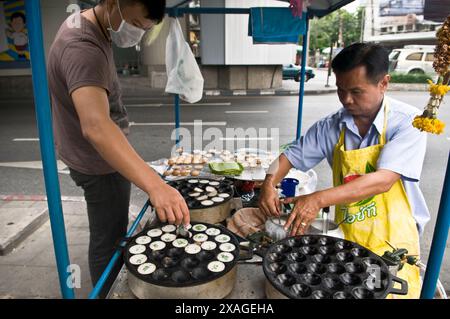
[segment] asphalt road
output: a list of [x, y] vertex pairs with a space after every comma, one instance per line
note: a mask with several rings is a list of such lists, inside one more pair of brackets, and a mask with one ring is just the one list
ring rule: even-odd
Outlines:
[[[181, 121], [190, 124], [197, 120], [203, 121], [203, 136], [206, 129], [216, 127], [214, 134], [226, 137], [226, 129], [232, 128], [253, 129], [279, 129], [279, 145], [295, 140], [298, 102], [298, 97], [266, 97], [227, 97], [207, 98], [198, 105], [181, 105]], [[45, 194], [42, 171], [38, 169], [5, 167], [5, 163], [14, 163], [18, 166], [35, 165], [22, 163], [40, 161], [40, 155], [33, 101], [16, 99], [0, 101], [0, 194], [15, 194], [38, 195]], [[142, 97], [125, 100], [130, 116], [130, 121], [136, 123], [131, 130], [130, 141], [137, 151], [147, 162], [169, 156], [174, 143], [171, 139], [173, 131], [174, 113], [171, 99], [163, 98]], [[433, 217], [422, 239], [422, 256], [427, 258], [440, 199], [450, 145], [450, 132], [448, 128], [442, 136], [429, 136], [427, 153], [422, 174], [421, 187]], [[306, 96], [302, 125], [302, 133], [317, 120], [328, 114], [337, 110], [340, 106], [337, 96], [333, 94], [316, 96]], [[423, 109], [428, 99], [427, 92], [392, 92], [388, 95]], [[67, 174], [60, 174], [60, 179], [62, 194], [66, 196], [82, 196], [81, 191], [76, 187]], [[322, 162], [316, 168], [319, 178], [319, 188], [329, 187], [331, 183], [331, 171], [326, 163]], [[450, 258], [448, 252], [443, 265], [444, 286], [450, 287]], [[145, 202], [145, 194], [134, 187], [132, 197], [132, 203], [140, 207]], [[450, 103], [444, 101], [439, 118], [450, 124]], [[270, 143], [277, 140], [277, 135], [266, 136], [258, 134], [259, 143]], [[204, 136], [203, 148], [212, 141]], [[193, 126], [187, 125], [186, 127], [193, 133]]]

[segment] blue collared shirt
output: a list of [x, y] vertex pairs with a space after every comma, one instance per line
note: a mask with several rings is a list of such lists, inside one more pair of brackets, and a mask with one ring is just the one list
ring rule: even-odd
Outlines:
[[[400, 174], [413, 212], [413, 216], [418, 226], [419, 233], [422, 234], [425, 226], [430, 220], [430, 214], [423, 195], [419, 187], [419, 182], [426, 150], [426, 133], [421, 132], [412, 126], [412, 122], [415, 116], [422, 113], [416, 108], [391, 98], [385, 97], [389, 105], [386, 137], [387, 141], [380, 154], [377, 165], [377, 169], [386, 169]], [[298, 140], [294, 142], [284, 154], [295, 168], [306, 171], [314, 167], [326, 158], [330, 166], [332, 166], [334, 148], [338, 141], [341, 130], [346, 127], [345, 142], [346, 150], [359, 149], [374, 145], [379, 144], [379, 137], [383, 130], [384, 120], [384, 106], [378, 113], [366, 136], [362, 138], [352, 116], [343, 108], [317, 122]]]

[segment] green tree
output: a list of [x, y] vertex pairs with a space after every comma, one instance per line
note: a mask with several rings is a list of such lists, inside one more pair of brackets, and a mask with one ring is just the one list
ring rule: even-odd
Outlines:
[[356, 12], [352, 14], [342, 9], [340, 9], [320, 19], [311, 20], [310, 25], [310, 50], [314, 52], [318, 49], [322, 50], [328, 47], [332, 44], [338, 43], [339, 39], [340, 25], [342, 25], [342, 37], [343, 43], [339, 43], [340, 46], [347, 46], [352, 43], [360, 41], [361, 35], [361, 26], [363, 14], [363, 9], [361, 6]]

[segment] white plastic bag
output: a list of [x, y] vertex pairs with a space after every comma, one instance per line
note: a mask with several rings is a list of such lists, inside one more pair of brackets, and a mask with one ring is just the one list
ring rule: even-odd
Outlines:
[[194, 56], [188, 44], [185, 40], [178, 20], [174, 18], [170, 18], [170, 29], [166, 45], [166, 64], [168, 79], [165, 91], [168, 93], [179, 94], [180, 98], [190, 103], [194, 103], [202, 99], [203, 93], [204, 80]]

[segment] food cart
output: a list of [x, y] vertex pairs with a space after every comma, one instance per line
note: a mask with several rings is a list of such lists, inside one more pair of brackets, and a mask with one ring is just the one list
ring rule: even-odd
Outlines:
[[[29, 14], [28, 26], [29, 33], [33, 84], [43, 166], [53, 240], [62, 297], [70, 300], [75, 297], [73, 289], [66, 284], [72, 275], [68, 271], [70, 265], [61, 200], [61, 195], [56, 164], [56, 158], [54, 148], [50, 102], [46, 73], [41, 20], [41, 9], [39, 0], [26, 0], [26, 9]], [[450, 203], [449, 199], [450, 185], [450, 161], [449, 159], [433, 240], [427, 269], [423, 285], [421, 297], [428, 299], [433, 298], [446, 245], [450, 220]], [[298, 115], [298, 122], [296, 136], [300, 138], [302, 116], [307, 45], [308, 26], [307, 19], [324, 16], [353, 1], [351, 0], [334, 0], [332, 1], [315, 1], [308, 8], [306, 19], [306, 29], [303, 35], [303, 44], [302, 63]], [[205, 7], [195, 8], [181, 7], [188, 1], [182, 1], [177, 5], [167, 10], [171, 16], [178, 16], [187, 13], [216, 14], [248, 14], [250, 10], [239, 8], [209, 8]], [[113, 266], [122, 255], [122, 250], [118, 249], [95, 288], [90, 295], [90, 298], [96, 298]], [[127, 237], [132, 237], [139, 222], [150, 206], [148, 201], [142, 209], [137, 219], [128, 232]], [[180, 127], [180, 120], [179, 97], [175, 96], [176, 129]], [[232, 297], [263, 297], [259, 295], [251, 295], [245, 289], [241, 289], [242, 293]], [[239, 281], [246, 280], [244, 271], [243, 276]], [[254, 282], [254, 278], [246, 278]]]

